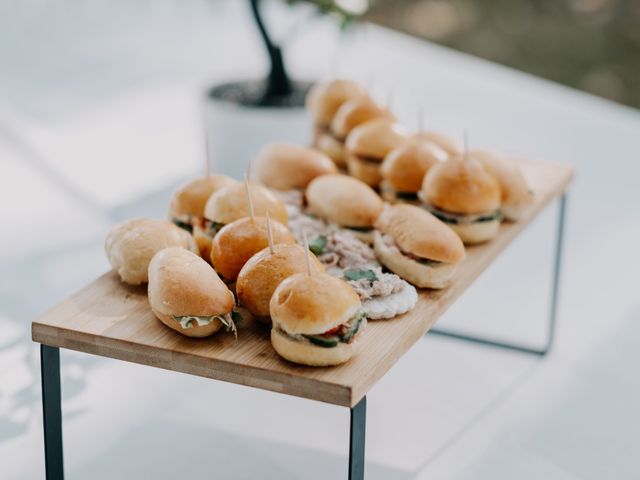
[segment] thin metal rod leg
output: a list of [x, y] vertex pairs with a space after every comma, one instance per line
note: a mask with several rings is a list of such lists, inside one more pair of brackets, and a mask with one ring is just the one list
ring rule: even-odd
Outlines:
[[462, 340], [469, 341], [474, 343], [542, 356], [546, 355], [550, 350], [553, 344], [557, 320], [557, 309], [559, 294], [559, 288], [564, 231], [566, 202], [567, 201], [566, 194], [563, 194], [559, 200], [558, 220], [556, 232], [556, 240], [554, 256], [554, 261], [552, 281], [548, 331], [546, 344], [542, 349], [531, 347], [516, 343], [504, 342], [497, 340], [435, 328], [427, 332]]
[[353, 407], [350, 410], [350, 436], [349, 459], [349, 480], [364, 480], [365, 457], [366, 415], [366, 395]]
[[40, 349], [41, 357], [41, 373], [45, 454], [46, 480], [60, 480], [64, 479], [63, 459], [62, 421], [61, 402], [60, 361], [59, 348], [41, 345]]

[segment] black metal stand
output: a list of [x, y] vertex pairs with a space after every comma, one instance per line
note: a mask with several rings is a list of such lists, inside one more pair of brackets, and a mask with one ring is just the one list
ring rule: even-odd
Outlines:
[[364, 480], [365, 456], [366, 417], [366, 395], [353, 407], [350, 410], [350, 436], [349, 459], [349, 480]]
[[41, 344], [40, 348], [41, 356], [41, 374], [45, 455], [46, 480], [60, 480], [64, 479], [61, 399], [60, 364], [59, 348]]
[[477, 336], [468, 335], [435, 328], [428, 332], [484, 345], [506, 349], [541, 356], [546, 355], [550, 350], [553, 344], [555, 333], [557, 314], [558, 294], [560, 275], [565, 218], [566, 198], [566, 193], [559, 200], [559, 204], [554, 261], [549, 319], [546, 345], [542, 348], [535, 348], [516, 343], [509, 343]]

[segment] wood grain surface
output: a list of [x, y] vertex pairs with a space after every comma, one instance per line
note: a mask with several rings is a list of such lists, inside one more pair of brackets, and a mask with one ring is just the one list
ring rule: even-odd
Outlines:
[[354, 406], [407, 350], [425, 334], [446, 310], [549, 202], [564, 192], [573, 175], [571, 166], [533, 161], [522, 161], [522, 168], [535, 194], [535, 202], [522, 220], [516, 223], [503, 223], [498, 237], [489, 243], [468, 248], [467, 257], [460, 266], [450, 287], [439, 291], [422, 291], [417, 306], [410, 313], [385, 321], [371, 321], [361, 337], [358, 355], [346, 364], [337, 367], [315, 368], [294, 365], [280, 358], [271, 347], [268, 327], [248, 320], [238, 326], [238, 341], [230, 334], [220, 333], [205, 339], [187, 338], [166, 327], [153, 316], [148, 303], [145, 287], [130, 287], [120, 282], [114, 272], [107, 273], [39, 317], [32, 323], [32, 339], [39, 343], [171, 370], [345, 406]]

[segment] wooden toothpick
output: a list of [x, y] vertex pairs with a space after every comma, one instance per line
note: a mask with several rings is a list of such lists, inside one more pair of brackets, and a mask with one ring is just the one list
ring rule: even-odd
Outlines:
[[269, 211], [267, 210], [266, 214], [267, 230], [269, 246], [270, 253], [273, 255], [275, 253], [274, 246], [272, 227]]
[[306, 231], [303, 230], [302, 234], [303, 234], [304, 247], [305, 253], [305, 258], [308, 276], [311, 276], [312, 272], [311, 271], [311, 265], [309, 251], [309, 246]]
[[255, 214], [252, 196], [251, 197], [251, 192], [249, 184], [248, 176], [246, 174], [245, 177], [245, 187], [247, 198], [249, 210], [249, 214], [253, 222], [255, 219]]

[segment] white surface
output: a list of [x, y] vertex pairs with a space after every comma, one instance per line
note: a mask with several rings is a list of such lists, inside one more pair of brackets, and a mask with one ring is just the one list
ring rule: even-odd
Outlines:
[[[639, 163], [635, 161], [640, 119], [639, 113], [449, 51], [374, 28], [347, 36], [338, 63], [334, 59], [335, 28], [314, 22], [287, 52], [299, 76], [326, 75], [331, 68], [362, 80], [371, 72], [381, 99], [392, 86], [395, 106], [402, 120], [411, 127], [418, 102], [424, 105], [430, 127], [455, 135], [468, 127], [472, 145], [574, 163], [579, 172], [570, 196], [558, 336], [554, 352], [543, 361], [430, 336], [418, 343], [368, 395], [367, 478], [554, 479], [638, 478], [637, 433], [640, 386], [635, 366], [640, 360], [640, 302], [636, 270], [640, 264]], [[0, 479], [42, 479], [42, 445], [37, 348], [29, 342], [28, 322], [38, 313], [105, 270], [102, 240], [110, 223], [132, 215], [162, 216], [172, 186], [202, 166], [201, 93], [214, 80], [260, 71], [264, 64], [241, 2], [90, 2], [72, 10], [32, 1], [3, 4], [0, 16], [0, 163], [0, 202], [4, 222], [0, 247]], [[66, 466], [69, 479], [136, 478], [344, 478], [349, 414], [341, 408], [69, 352], [62, 353]], [[550, 209], [442, 320], [444, 324], [539, 342], [543, 338], [554, 212]]]

